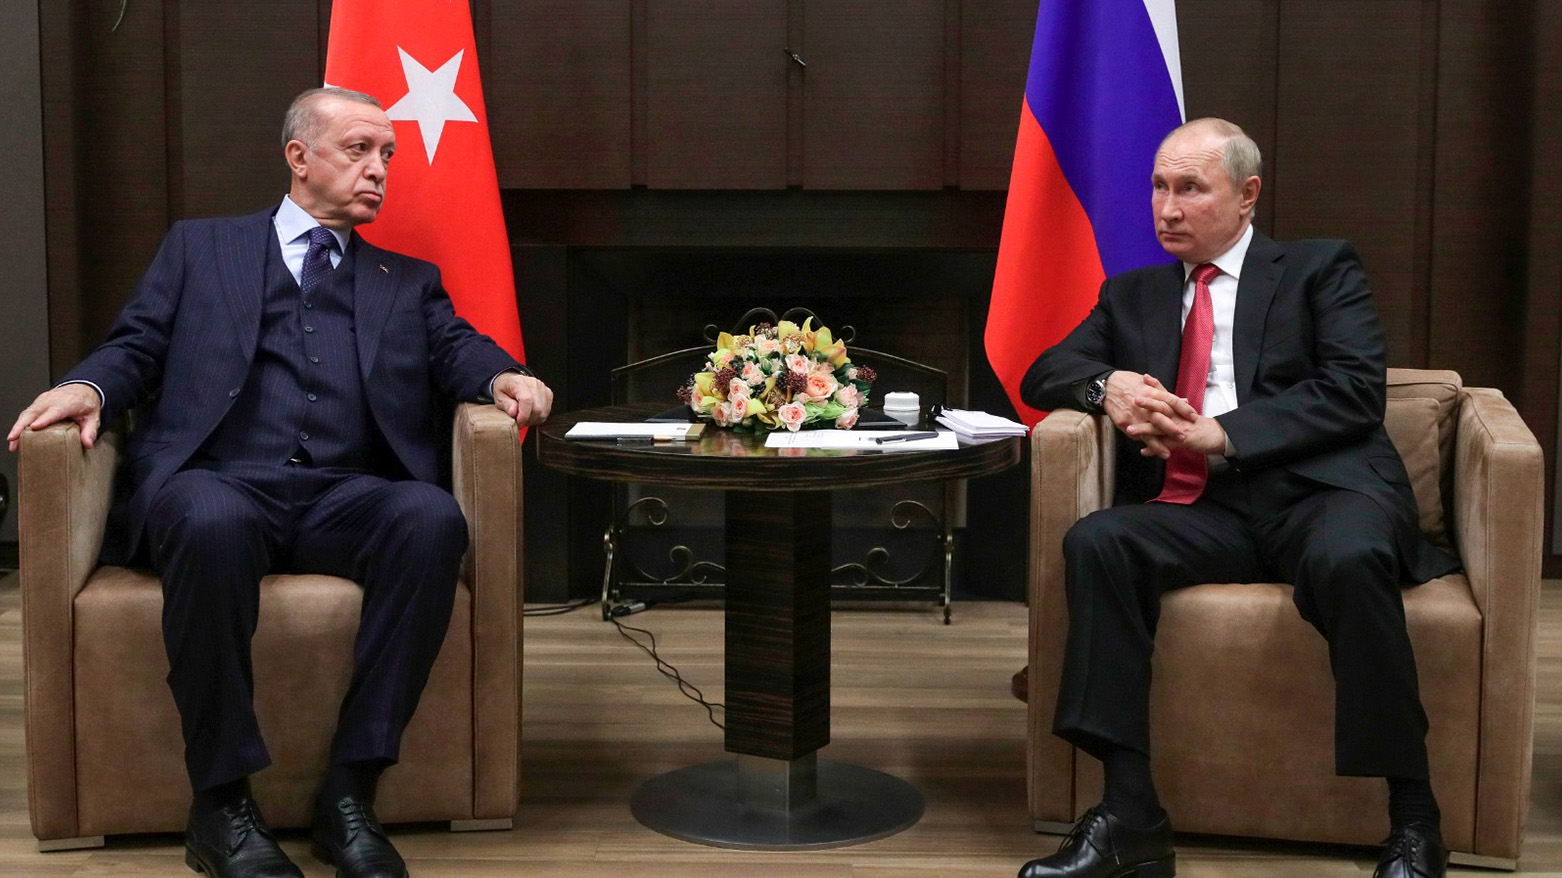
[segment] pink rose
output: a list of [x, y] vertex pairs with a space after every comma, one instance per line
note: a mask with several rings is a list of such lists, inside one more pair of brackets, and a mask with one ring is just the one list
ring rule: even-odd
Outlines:
[[[749, 396], [732, 397], [727, 404], [730, 408], [729, 415], [733, 423], [740, 423], [748, 416]], [[745, 394], [747, 389], [745, 385]]]
[[827, 401], [835, 392], [839, 385], [832, 375], [816, 372], [808, 376], [804, 392], [809, 401], [819, 403]]
[[853, 384], [844, 384], [834, 394], [835, 401], [849, 408], [854, 409], [861, 404], [860, 393], [857, 387]]
[[797, 431], [806, 419], [807, 415], [805, 406], [799, 402], [793, 402], [780, 406], [777, 410], [777, 414], [784, 426], [791, 431]]
[[732, 400], [747, 399], [752, 394], [748, 384], [744, 379], [738, 378], [734, 378], [729, 383], [727, 394], [727, 399]]
[[755, 347], [760, 354], [765, 355], [769, 355], [777, 352], [781, 350], [781, 344], [777, 339], [763, 336], [755, 340]]
[[750, 362], [745, 365], [741, 376], [743, 380], [751, 385], [762, 383], [765, 377], [763, 372], [757, 363]]
[[856, 425], [859, 415], [859, 410], [855, 407], [850, 407], [836, 419], [835, 426], [840, 429], [850, 429]]
[[721, 402], [712, 407], [711, 412], [711, 417], [716, 424], [721, 427], [728, 427], [732, 425], [732, 406], [730, 402]]
[[799, 374], [806, 375], [810, 369], [810, 361], [805, 356], [798, 354], [790, 354], [785, 357], [785, 364], [789, 371]]

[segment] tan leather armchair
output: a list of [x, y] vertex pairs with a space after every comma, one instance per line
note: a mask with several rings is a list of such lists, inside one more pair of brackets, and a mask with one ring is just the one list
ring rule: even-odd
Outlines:
[[[26, 742], [31, 820], [41, 850], [96, 845], [108, 834], [183, 831], [190, 799], [178, 714], [164, 679], [169, 669], [161, 642], [161, 583], [145, 571], [99, 566], [97, 562], [121, 437], [107, 433], [91, 451], [82, 450], [74, 425], [59, 425], [22, 437], [19, 461], [19, 514]], [[401, 761], [382, 777], [376, 805], [384, 822], [449, 820], [455, 829], [510, 828], [518, 798], [521, 663], [521, 457], [515, 422], [493, 407], [465, 404], [456, 413], [453, 437], [453, 486], [472, 536], [449, 632], [403, 743]], [[276, 575], [262, 580], [260, 622], [253, 643], [256, 709], [274, 764], [252, 778], [256, 797], [269, 822], [278, 827], [306, 826], [350, 671], [362, 592], [349, 580], [319, 575]]]
[[[1458, 552], [1466, 570], [1404, 591], [1406, 612], [1431, 728], [1428, 741], [1433, 785], [1443, 811], [1443, 835], [1457, 862], [1511, 868], [1517, 864], [1530, 785], [1535, 678], [1535, 645], [1543, 534], [1543, 461], [1540, 447], [1511, 404], [1496, 389], [1464, 388], [1454, 372], [1390, 369], [1386, 425], [1413, 479], [1423, 531]], [[1154, 658], [1151, 715], [1153, 765], [1161, 797], [1179, 831], [1356, 844], [1377, 844], [1388, 833], [1386, 784], [1380, 779], [1335, 777], [1333, 770], [1333, 688], [1325, 642], [1296, 612], [1286, 584], [1205, 584], [1165, 595]], [[1060, 831], [1101, 797], [1099, 763], [1050, 734], [1067, 623], [1061, 539], [1077, 518], [1111, 503], [1116, 432], [1104, 418], [1058, 410], [1032, 432], [1027, 799], [1037, 831]]]

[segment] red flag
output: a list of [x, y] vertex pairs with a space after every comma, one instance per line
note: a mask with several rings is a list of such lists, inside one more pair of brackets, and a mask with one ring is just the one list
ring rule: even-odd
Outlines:
[[388, 175], [386, 201], [374, 222], [357, 230], [372, 244], [438, 264], [457, 313], [523, 363], [524, 357], [508, 237], [503, 219], [469, 7], [465, 0], [335, 0], [332, 10], [325, 75], [327, 84], [364, 92], [380, 99], [397, 132], [397, 151]]

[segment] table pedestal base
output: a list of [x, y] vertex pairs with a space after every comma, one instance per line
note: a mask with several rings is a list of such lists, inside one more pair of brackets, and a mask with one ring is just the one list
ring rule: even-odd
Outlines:
[[674, 770], [646, 781], [630, 800], [633, 816], [646, 827], [682, 840], [724, 848], [763, 850], [806, 850], [847, 846], [890, 836], [915, 824], [923, 814], [923, 797], [911, 784], [887, 774], [855, 765], [816, 761], [813, 756], [791, 761], [743, 756]]

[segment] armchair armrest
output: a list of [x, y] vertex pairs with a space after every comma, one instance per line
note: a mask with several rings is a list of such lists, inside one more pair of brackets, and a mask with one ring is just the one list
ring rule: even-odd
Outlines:
[[61, 424], [22, 434], [19, 445], [17, 499], [23, 633], [24, 709], [32, 821], [36, 838], [77, 837], [74, 716], [72, 601], [96, 568], [112, 494], [114, 471], [119, 456], [120, 436], [106, 431], [90, 450], [82, 448], [75, 424]]
[[1068, 625], [1061, 541], [1071, 526], [1083, 516], [1111, 504], [1116, 432], [1108, 419], [1070, 410], [1057, 410], [1043, 420], [1032, 430], [1029, 568], [1029, 690], [1027, 699], [1029, 806], [1035, 820], [1063, 824], [1073, 820], [1074, 748], [1051, 734], [1058, 682], [1055, 669], [1061, 666]]
[[1483, 624], [1482, 698], [1475, 848], [1498, 856], [1517, 857], [1531, 779], [1535, 677], [1535, 652], [1544, 532], [1544, 461], [1539, 444], [1511, 404], [1494, 388], [1467, 388], [1462, 392], [1457, 426], [1452, 514], [1456, 541]]
[[474, 818], [478, 820], [512, 818], [518, 803], [521, 687], [522, 583], [523, 571], [521, 447], [516, 422], [492, 405], [465, 403], [457, 407], [453, 432], [452, 489], [468, 523], [470, 542], [463, 576], [472, 592], [472, 619], [474, 714]]

